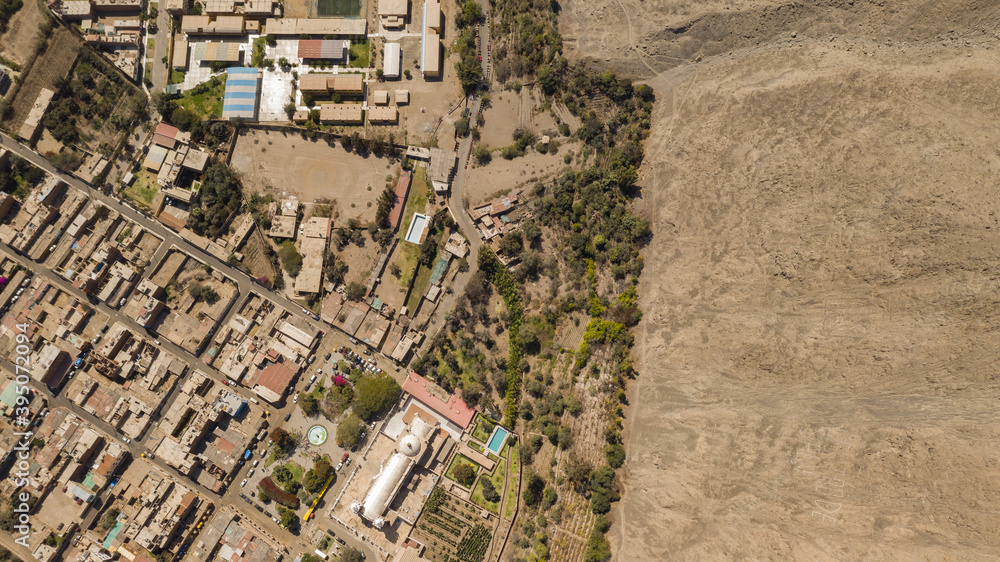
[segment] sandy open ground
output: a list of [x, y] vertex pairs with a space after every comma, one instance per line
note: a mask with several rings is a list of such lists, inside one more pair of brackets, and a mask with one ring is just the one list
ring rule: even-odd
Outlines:
[[[868, 2], [749, 3], [703, 7], [701, 13], [666, 0], [648, 6], [626, 0], [602, 5], [567, 4], [563, 19], [572, 55], [648, 78], [658, 95], [653, 128], [641, 174], [641, 209], [653, 219], [654, 233], [641, 283], [643, 317], [635, 351], [641, 377], [631, 386], [623, 501], [616, 506], [611, 538], [616, 560], [994, 560], [1000, 557], [997, 390], [1000, 308], [998, 301], [999, 204], [994, 187], [998, 167], [1000, 69], [993, 30], [1000, 16], [995, 2], [893, 2], [887, 9]], [[615, 25], [626, 41], [611, 41]]]
[[240, 173], [246, 188], [258, 193], [270, 193], [277, 199], [295, 194], [302, 203], [310, 203], [317, 199], [324, 198], [334, 201], [335, 226], [346, 224], [348, 218], [356, 217], [364, 224], [374, 219], [376, 209], [374, 203], [393, 167], [388, 160], [371, 156], [365, 157], [343, 150], [339, 145], [332, 147], [324, 141], [308, 141], [296, 135], [270, 131], [251, 130], [242, 134], [234, 151], [231, 165]]

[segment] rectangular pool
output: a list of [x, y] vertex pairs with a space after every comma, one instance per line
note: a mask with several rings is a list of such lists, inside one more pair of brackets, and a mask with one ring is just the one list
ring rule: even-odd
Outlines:
[[418, 213], [415, 213], [411, 221], [405, 240], [412, 243], [419, 245], [424, 232], [429, 222], [429, 216]]
[[498, 457], [509, 434], [507, 430], [499, 426], [496, 426], [493, 433], [490, 438], [487, 445], [487, 449]]

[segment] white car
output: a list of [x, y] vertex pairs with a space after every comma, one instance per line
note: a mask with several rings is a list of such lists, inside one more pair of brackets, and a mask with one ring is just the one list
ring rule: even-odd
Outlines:
[[312, 384], [316, 380], [317, 376], [316, 375], [312, 375], [310, 379], [308, 384]]
[[297, 404], [297, 401], [299, 394], [300, 393], [296, 393], [293, 398], [293, 403], [296, 404]]
[[247, 474], [247, 478], [252, 477], [255, 471], [255, 469], [251, 468]]
[[244, 488], [248, 481], [247, 479], [243, 479], [240, 485]]
[[259, 459], [255, 459], [252, 464], [253, 467], [257, 467], [259, 462]]
[[122, 440], [124, 442], [127, 444], [131, 443], [131, 439], [127, 437], [123, 437]]
[[335, 471], [339, 471], [341, 470], [343, 466], [343, 462], [340, 462], [336, 467]]

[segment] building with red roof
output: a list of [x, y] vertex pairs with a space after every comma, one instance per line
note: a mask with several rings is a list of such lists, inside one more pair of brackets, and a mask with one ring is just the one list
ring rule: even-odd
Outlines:
[[253, 390], [256, 394], [265, 400], [272, 403], [279, 401], [291, 383], [296, 371], [287, 366], [283, 361], [279, 363], [274, 363], [262, 370]]
[[428, 380], [415, 372], [411, 371], [402, 387], [403, 391], [409, 394], [415, 399], [462, 428], [468, 427], [475, 415], [475, 410], [466, 405], [462, 399], [452, 394], [448, 393], [438, 385]]
[[394, 195], [395, 195], [394, 204], [389, 213], [389, 222], [392, 229], [396, 230], [398, 228], [408, 193], [411, 183], [411, 172], [405, 170], [400, 176], [396, 185]]

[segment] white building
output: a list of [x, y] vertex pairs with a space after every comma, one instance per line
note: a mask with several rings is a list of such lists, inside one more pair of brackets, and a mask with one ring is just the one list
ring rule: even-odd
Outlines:
[[384, 50], [384, 60], [383, 77], [389, 79], [398, 79], [400, 76], [401, 60], [401, 48], [399, 43], [386, 43]]

